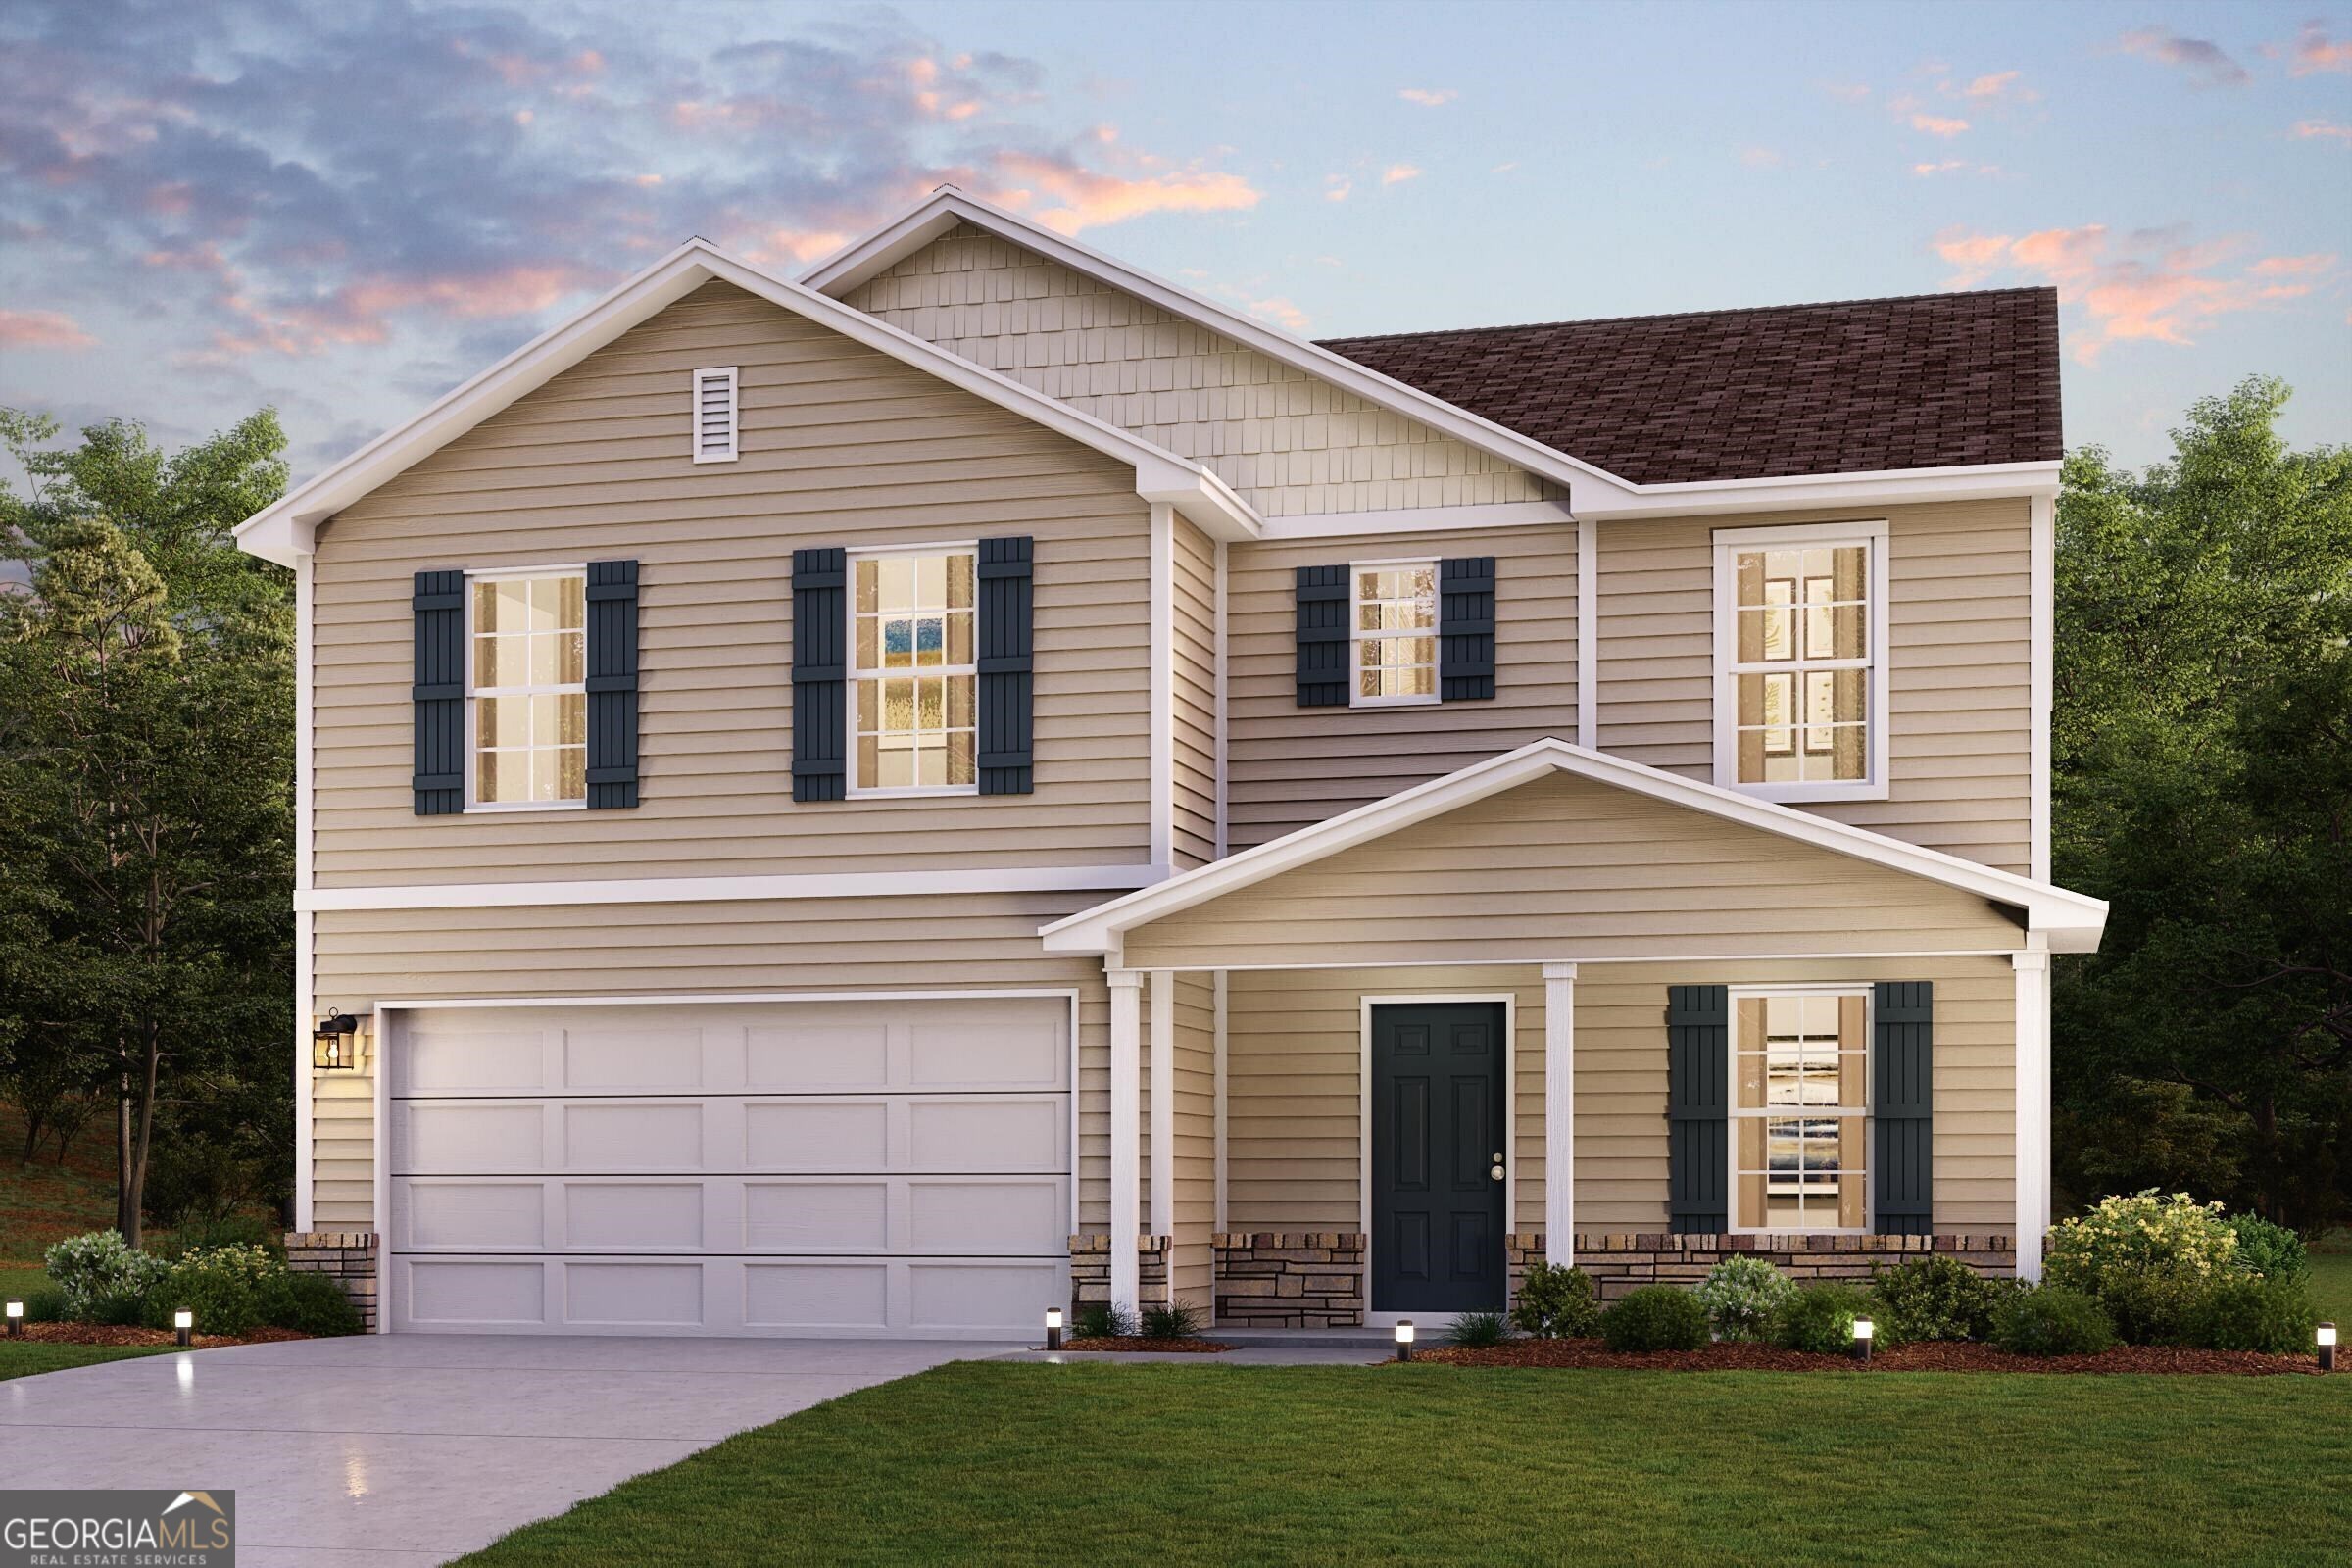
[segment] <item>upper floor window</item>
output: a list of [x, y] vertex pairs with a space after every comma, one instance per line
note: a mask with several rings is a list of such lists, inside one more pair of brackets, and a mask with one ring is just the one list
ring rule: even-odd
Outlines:
[[1785, 529], [1724, 529], [1715, 531], [1716, 663], [1715, 782], [1773, 800], [1803, 801], [1885, 797], [1886, 776], [1886, 528], [1883, 522], [1809, 525]]
[[855, 688], [855, 735], [848, 785], [852, 794], [977, 793], [975, 550], [962, 547], [942, 551], [854, 554], [853, 683]]
[[1353, 706], [1424, 704], [1438, 702], [1438, 564], [1433, 560], [1365, 564], [1350, 567], [1353, 584], [1354, 683], [1350, 699]]
[[586, 806], [586, 616], [584, 568], [567, 568], [519, 573], [484, 573], [468, 576], [469, 702], [472, 740], [468, 805], [478, 808]]
[[1866, 987], [1733, 993], [1734, 1028], [1730, 1125], [1733, 1183], [1732, 1225], [1735, 1231], [1863, 1231], [1868, 1228], [1869, 1099], [1869, 995]]

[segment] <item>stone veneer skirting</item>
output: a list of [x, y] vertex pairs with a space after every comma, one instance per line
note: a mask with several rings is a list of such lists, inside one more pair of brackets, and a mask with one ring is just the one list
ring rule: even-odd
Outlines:
[[334, 1280], [357, 1309], [368, 1332], [377, 1329], [378, 1258], [378, 1236], [369, 1232], [288, 1232], [284, 1237], [287, 1265], [293, 1271], [322, 1274]]
[[[1103, 1234], [1072, 1235], [1068, 1239], [1072, 1288], [1072, 1310], [1090, 1304], [1107, 1303], [1110, 1298], [1110, 1237]], [[1139, 1298], [1144, 1305], [1164, 1304], [1169, 1301], [1169, 1255], [1171, 1236], [1139, 1236]]]
[[1213, 1238], [1216, 1323], [1229, 1327], [1350, 1328], [1363, 1324], [1365, 1237], [1362, 1233], [1217, 1233]]
[[[1950, 1256], [1988, 1277], [2012, 1277], [2016, 1272], [2015, 1241], [2009, 1235], [1882, 1235], [1848, 1236], [1632, 1233], [1579, 1233], [1574, 1242], [1574, 1263], [1592, 1279], [1600, 1300], [1615, 1300], [1639, 1286], [1656, 1283], [1695, 1285], [1717, 1264], [1732, 1256], [1759, 1256], [1798, 1281], [1833, 1280], [1867, 1282], [1874, 1270], [1932, 1253]], [[1513, 1296], [1529, 1265], [1545, 1256], [1545, 1238], [1540, 1234], [1514, 1234], [1505, 1239]]]

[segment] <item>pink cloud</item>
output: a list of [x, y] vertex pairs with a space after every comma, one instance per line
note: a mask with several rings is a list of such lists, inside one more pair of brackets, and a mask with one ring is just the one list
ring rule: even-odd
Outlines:
[[1910, 124], [1917, 130], [1944, 139], [1954, 138], [1971, 128], [1968, 121], [1955, 118], [1939, 117], [1922, 113], [1915, 113], [1910, 116]]
[[1352, 181], [1344, 175], [1331, 175], [1326, 178], [1325, 199], [1330, 202], [1345, 202], [1352, 192]]
[[2334, 255], [2263, 258], [2230, 277], [2214, 271], [2245, 249], [2245, 239], [2234, 236], [2148, 253], [2167, 238], [2162, 231], [2126, 236], [2119, 245], [2104, 223], [2046, 229], [2015, 237], [1951, 229], [1936, 237], [1936, 254], [1958, 270], [1945, 286], [1966, 289], [2005, 270], [2057, 286], [2062, 303], [2081, 308], [2088, 319], [2087, 331], [2073, 337], [2075, 357], [2088, 364], [2115, 342], [2151, 341], [2187, 346], [2203, 322], [2220, 316], [2267, 308], [2307, 295], [2334, 267]]
[[1174, 170], [1132, 177], [1089, 171], [1060, 156], [1007, 150], [996, 154], [993, 162], [1004, 177], [1018, 183], [996, 194], [1002, 204], [1024, 212], [1049, 228], [1064, 235], [1156, 212], [1216, 212], [1251, 210], [1263, 195], [1239, 174], [1196, 169]]
[[1396, 184], [1416, 178], [1424, 172], [1419, 167], [1404, 163], [1397, 163], [1387, 168], [1381, 174], [1381, 183], [1385, 186]]
[[845, 247], [854, 236], [842, 231], [776, 228], [767, 231], [746, 245], [743, 251], [746, 259], [760, 266], [771, 266], [786, 260], [805, 266], [826, 258]]
[[2331, 139], [2352, 143], [2352, 125], [2339, 124], [2327, 120], [2314, 118], [2298, 122], [2293, 128], [2292, 135], [2299, 139]]
[[215, 270], [219, 279], [217, 302], [244, 324], [239, 328], [219, 330], [213, 337], [215, 355], [238, 359], [266, 352], [291, 356], [316, 355], [337, 346], [383, 343], [390, 335], [393, 317], [425, 309], [444, 318], [476, 319], [536, 314], [592, 286], [597, 279], [569, 263], [521, 263], [434, 275], [406, 277], [384, 274], [363, 277], [311, 300], [283, 303], [252, 299], [241, 275], [215, 253], [208, 257], [200, 253], [150, 253], [148, 264]]
[[1830, 82], [1825, 81], [1816, 83], [1817, 88], [1826, 95], [1838, 101], [1850, 103], [1866, 102], [1873, 94], [1873, 89], [1865, 84]]
[[2336, 41], [2329, 38], [2322, 22], [2315, 20], [2304, 24], [2293, 46], [2290, 70], [2291, 75], [2300, 76], [2323, 72], [2352, 73], [2352, 41]]
[[2162, 27], [2152, 26], [2126, 32], [2116, 44], [2123, 52], [2180, 68], [2190, 73], [2197, 86], [2241, 86], [2252, 80], [2249, 73], [2212, 40], [2182, 37]]
[[93, 347], [97, 340], [64, 313], [44, 310], [24, 311], [0, 309], [0, 347], [27, 350], [73, 350]]
[[1250, 315], [1272, 322], [1295, 334], [1303, 334], [1310, 323], [1309, 316], [1287, 297], [1273, 296], [1247, 302], [1246, 308]]
[[1775, 149], [1761, 146], [1748, 146], [1740, 149], [1739, 156], [1741, 164], [1747, 168], [1757, 170], [1768, 170], [1782, 168], [1786, 162], [1784, 155]]
[[1453, 89], [1440, 89], [1406, 88], [1399, 91], [1398, 98], [1425, 107], [1440, 107], [1458, 98], [1458, 92]]
[[2022, 95], [2022, 90], [2013, 94], [2013, 86], [2022, 74], [2020, 71], [2013, 70], [1978, 76], [1958, 90], [1958, 95], [1973, 100], [1992, 100], [2015, 95]]

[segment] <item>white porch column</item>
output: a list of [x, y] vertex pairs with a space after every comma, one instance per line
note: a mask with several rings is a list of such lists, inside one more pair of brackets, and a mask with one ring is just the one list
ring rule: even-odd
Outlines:
[[1140, 1200], [1140, 995], [1143, 971], [1106, 968], [1110, 1004], [1109, 1143], [1110, 1196], [1108, 1224], [1110, 1295], [1113, 1304], [1133, 1313], [1140, 1309], [1139, 1260], [1137, 1247]]
[[2041, 1278], [2043, 1240], [2050, 1218], [2050, 1120], [2051, 1087], [2049, 956], [2043, 938], [2029, 938], [2036, 945], [2013, 955], [2016, 1005], [2016, 1143], [2015, 1148], [2016, 1246], [2020, 1277], [2036, 1281]]
[[1573, 1264], [1574, 1235], [1574, 996], [1578, 965], [1573, 962], [1553, 962], [1543, 965], [1545, 988], [1545, 1227], [1547, 1262], [1563, 1267]]
[[1149, 1231], [1156, 1237], [1173, 1234], [1174, 1152], [1175, 1149], [1174, 1101], [1175, 975], [1171, 970], [1150, 971], [1150, 1177]]

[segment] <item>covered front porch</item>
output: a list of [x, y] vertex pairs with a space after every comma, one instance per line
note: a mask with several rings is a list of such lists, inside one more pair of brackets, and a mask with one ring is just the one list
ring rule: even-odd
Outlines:
[[1942, 1250], [1985, 1270], [2037, 1276], [2047, 1210], [2048, 955], [2095, 944], [2102, 906], [2042, 884], [1555, 742], [1543, 742], [1048, 926], [1049, 951], [1098, 955], [1108, 986], [1107, 1057], [1082, 1184], [1102, 1195], [1073, 1242], [1074, 1292], [1133, 1308], [1173, 1298], [1232, 1322], [1316, 1326], [1503, 1309], [1516, 1277], [1537, 1260], [1583, 1265], [1610, 1296], [1651, 1279], [1695, 1280], [1726, 1251], [1761, 1251], [1797, 1274], [1863, 1276], [1892, 1254]]

